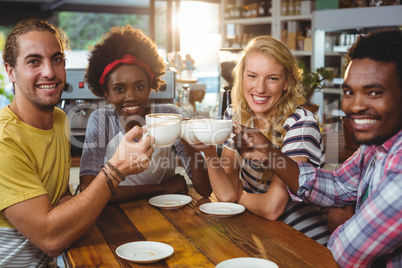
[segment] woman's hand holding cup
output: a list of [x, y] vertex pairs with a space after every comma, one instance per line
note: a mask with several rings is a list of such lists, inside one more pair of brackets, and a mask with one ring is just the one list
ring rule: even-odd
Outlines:
[[205, 144], [199, 140], [198, 140], [196, 136], [196, 132], [199, 131], [195, 125], [194, 123], [200, 120], [207, 120], [205, 119], [199, 119], [195, 118], [193, 119], [187, 120], [183, 120], [181, 123], [181, 132], [180, 134], [181, 138], [181, 142], [184, 146], [187, 149], [194, 150], [202, 152], [206, 155], [211, 155], [215, 154], [216, 156], [216, 147], [215, 145], [211, 145]]

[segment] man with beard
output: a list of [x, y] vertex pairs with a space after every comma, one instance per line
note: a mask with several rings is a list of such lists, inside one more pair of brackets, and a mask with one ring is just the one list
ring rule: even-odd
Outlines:
[[263, 135], [259, 131], [241, 126], [235, 130], [239, 134], [234, 138], [239, 152], [246, 158], [266, 164], [282, 162], [281, 166], [270, 165], [273, 170], [287, 185], [292, 199], [318, 205], [322, 207], [336, 207], [355, 206], [355, 214], [335, 229], [327, 245], [337, 262], [343, 267], [402, 267], [402, 36], [400, 30], [385, 30], [371, 33], [365, 36], [360, 36], [357, 41], [348, 51], [348, 65], [342, 87], [344, 94], [342, 102], [342, 109], [352, 122], [355, 138], [361, 145], [354, 155], [333, 172], [314, 168], [310, 165], [302, 162], [294, 162], [283, 154]]
[[72, 197], [68, 189], [70, 166], [71, 162], [68, 119], [63, 111], [55, 107], [59, 101], [66, 83], [65, 58], [66, 40], [60, 30], [47, 22], [35, 19], [29, 19], [19, 23], [8, 36], [3, 53], [6, 71], [14, 86], [15, 97], [12, 103], [0, 110], [0, 267], [49, 267], [50, 257], [57, 257], [81, 236], [94, 222], [112, 195], [115, 194], [117, 185], [126, 175], [138, 173], [148, 168], [149, 158], [153, 151], [149, 137], [137, 143], [133, 140], [140, 137], [142, 131], [138, 126], [127, 133], [120, 144], [116, 153], [111, 159], [108, 167], [103, 167], [91, 184], [79, 195]]

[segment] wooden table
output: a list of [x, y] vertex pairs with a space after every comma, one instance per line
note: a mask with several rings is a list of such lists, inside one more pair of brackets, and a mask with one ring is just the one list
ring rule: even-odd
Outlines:
[[[165, 210], [154, 207], [145, 199], [106, 207], [96, 222], [64, 255], [68, 267], [182, 267], [187, 268], [212, 267], [225, 260], [238, 257], [257, 257], [270, 260], [278, 264], [280, 268], [291, 267], [339, 267], [333, 258], [330, 251], [325, 247], [285, 224], [281, 222], [266, 220], [247, 211], [235, 216], [227, 218], [218, 218], [210, 216], [200, 211], [198, 207], [204, 203], [217, 201], [214, 197], [202, 198], [196, 193], [194, 189], [190, 187], [189, 194], [193, 199], [189, 204], [182, 208], [174, 210]], [[125, 243], [144, 240], [162, 242], [171, 245], [175, 250], [172, 256], [164, 260], [151, 264], [139, 264], [127, 261], [119, 257], [115, 253], [116, 248]]]

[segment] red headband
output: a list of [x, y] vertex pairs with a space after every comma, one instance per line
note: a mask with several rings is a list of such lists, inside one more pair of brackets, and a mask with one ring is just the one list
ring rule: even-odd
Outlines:
[[126, 54], [120, 59], [118, 59], [110, 63], [105, 67], [101, 77], [99, 80], [99, 83], [102, 88], [105, 83], [107, 73], [108, 74], [114, 69], [120, 65], [125, 64], [134, 65], [138, 65], [144, 69], [148, 74], [152, 83], [154, 76], [154, 75], [149, 66], [145, 63], [138, 60], [134, 56]]

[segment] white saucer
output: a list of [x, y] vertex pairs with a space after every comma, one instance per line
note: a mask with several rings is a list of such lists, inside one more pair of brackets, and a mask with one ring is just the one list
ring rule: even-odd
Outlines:
[[224, 261], [218, 264], [215, 268], [251, 268], [249, 267], [258, 268], [278, 268], [278, 265], [271, 261], [265, 259], [249, 257], [243, 257], [241, 258], [235, 258]]
[[199, 209], [203, 212], [216, 217], [221, 217], [221, 218], [233, 216], [241, 213], [245, 211], [245, 207], [239, 204], [227, 202], [214, 202], [210, 203], [206, 203], [200, 206]]
[[190, 196], [179, 194], [164, 194], [166, 195], [161, 195], [153, 197], [149, 199], [149, 203], [154, 206], [165, 209], [170, 210], [180, 208], [186, 205], [193, 200]]
[[159, 261], [168, 257], [172, 255], [174, 251], [173, 247], [167, 244], [158, 242], [146, 241], [140, 241], [134, 242], [124, 244], [120, 246], [116, 249], [116, 254], [120, 257], [127, 260], [139, 263], [153, 263]]

